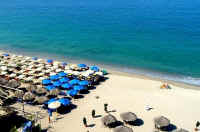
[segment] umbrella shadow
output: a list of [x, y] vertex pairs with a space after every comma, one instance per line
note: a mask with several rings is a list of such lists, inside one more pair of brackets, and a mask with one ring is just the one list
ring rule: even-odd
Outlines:
[[67, 99], [71, 101], [73, 99], [70, 97], [64, 97], [62, 98]]
[[16, 115], [13, 115], [3, 118], [0, 120], [1, 128], [3, 131], [9, 132], [12, 127], [16, 126], [16, 128], [17, 128], [21, 127], [24, 123], [28, 121], [27, 119], [21, 116]]
[[99, 81], [101, 82], [104, 82], [110, 78], [107, 77], [103, 77], [102, 79], [101, 77]]
[[136, 126], [142, 126], [144, 123], [145, 122], [141, 119], [139, 118], [134, 121], [132, 121], [128, 122], [129, 125]]
[[80, 94], [89, 94], [91, 92], [88, 90], [84, 90], [80, 91]]
[[169, 124], [168, 126], [164, 127], [161, 128], [162, 131], [166, 131], [169, 132], [177, 129], [177, 127], [173, 124]]
[[17, 98], [9, 98], [5, 100], [4, 101], [3, 106], [6, 106], [15, 104], [17, 102]]
[[76, 99], [80, 99], [85, 97], [82, 95], [75, 95], [74, 98]]
[[120, 121], [117, 121], [108, 125], [109, 128], [114, 128], [120, 126], [122, 126], [124, 123]]
[[91, 128], [95, 126], [95, 124], [90, 124], [86, 126], [89, 127]]
[[98, 118], [102, 117], [102, 115], [95, 115], [94, 118]]
[[89, 85], [88, 90], [95, 90], [97, 88], [94, 86], [90, 86]]
[[73, 104], [68, 105], [70, 106], [61, 106], [61, 107], [57, 109], [57, 112], [60, 114], [66, 114], [71, 112], [72, 110], [77, 108], [77, 105]]
[[111, 110], [106, 113], [113, 113], [117, 111], [115, 110]]

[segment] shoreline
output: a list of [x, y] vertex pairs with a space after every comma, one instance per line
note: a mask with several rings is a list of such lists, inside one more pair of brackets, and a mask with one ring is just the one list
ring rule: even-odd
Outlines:
[[[52, 56], [48, 54], [44, 53], [45, 54], [41, 53], [36, 55], [38, 56], [37, 57], [44, 59], [50, 59], [50, 58], [55, 60], [56, 61], [66, 61], [73, 64], [76, 64], [85, 62], [85, 64], [92, 65], [97, 65], [102, 68], [107, 70], [109, 73], [110, 74], [116, 74], [116, 75], [132, 77], [137, 78], [148, 80], [158, 81], [161, 82], [165, 82], [173, 85], [176, 86], [188, 89], [199, 90], [200, 90], [200, 86], [194, 84], [190, 84], [185, 82], [175, 81], [167, 79], [165, 79], [161, 77], [155, 75], [154, 77], [153, 74], [154, 74], [152, 71], [152, 75], [149, 71], [150, 75], [146, 75], [145, 72], [147, 72], [147, 73], [149, 72], [131, 68], [132, 72], [127, 71], [121, 67], [112, 67], [112, 65], [100, 64], [99, 64], [96, 62], [94, 62], [86, 60], [72, 60], [72, 58], [67, 58], [65, 57], [61, 58], [61, 56], [52, 55]], [[29, 52], [23, 51], [22, 53], [18, 53], [18, 51], [10, 50], [11, 51], [0, 49], [0, 52], [1, 54], [6, 52], [7, 53], [11, 54], [27, 56], [32, 57], [37, 53], [35, 52]], [[163, 75], [165, 75], [164, 73]], [[122, 71], [119, 71], [120, 70]]]
[[[39, 111], [44, 117], [40, 121], [41, 125], [43, 129], [49, 129], [56, 132], [65, 132], [66, 130], [79, 132], [83, 131], [98, 132], [108, 132], [111, 130], [105, 127], [104, 127], [101, 121], [102, 118], [91, 118], [91, 111], [95, 108], [96, 113], [102, 117], [108, 114], [104, 111], [103, 107], [105, 103], [109, 104], [107, 109], [111, 110], [111, 114], [115, 116], [117, 120], [121, 121], [120, 113], [129, 111], [135, 113], [138, 117], [144, 123], [139, 126], [127, 126], [138, 132], [142, 132], [154, 130], [154, 124], [153, 119], [159, 116], [163, 116], [167, 117], [170, 121], [177, 129], [184, 128], [187, 130], [193, 130], [194, 124], [198, 119], [199, 111], [199, 106], [197, 105], [200, 99], [199, 97], [200, 91], [198, 87], [187, 85], [183, 83], [179, 83], [171, 81], [166, 81], [163, 79], [158, 79], [136, 74], [123, 72], [124, 68], [120, 71], [114, 70], [114, 68], [107, 68], [109, 74], [104, 77], [110, 78], [105, 81], [99, 83], [99, 85], [95, 85], [95, 88], [88, 91], [88, 94], [81, 94], [82, 98], [71, 100], [73, 105], [76, 106], [70, 110], [70, 113], [62, 114], [53, 114], [52, 119], [53, 123], [49, 124], [48, 119], [48, 115], [46, 111], [38, 107], [26, 105], [24, 109], [28, 112], [32, 112]], [[172, 87], [172, 89], [159, 89], [163, 82], [168, 82]], [[84, 127], [82, 120], [83, 117], [86, 117], [89, 124], [94, 124], [93, 127]], [[18, 103], [11, 106], [21, 109], [21, 105]], [[154, 109], [147, 111], [146, 108], [150, 106]], [[58, 61], [59, 59], [52, 58]], [[40, 57], [45, 59], [47, 57]], [[12, 56], [12, 52], [7, 52], [10, 53]]]
[[180, 87], [185, 89], [200, 90], [200, 87], [198, 86], [188, 84], [174, 81], [166, 80], [160, 78], [156, 78], [143, 75], [129, 73], [116, 71], [110, 70], [109, 69], [109, 74], [117, 75], [120, 76], [124, 76], [129, 77], [142, 79], [147, 80], [149, 80], [168, 83], [170, 85], [177, 86], [175, 87]]

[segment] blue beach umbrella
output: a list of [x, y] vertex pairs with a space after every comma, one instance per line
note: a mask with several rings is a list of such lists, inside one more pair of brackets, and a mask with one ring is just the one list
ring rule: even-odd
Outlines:
[[62, 105], [67, 106], [71, 104], [70, 100], [66, 98], [62, 98], [58, 100]]
[[73, 88], [74, 90], [79, 91], [84, 90], [86, 88], [83, 86], [79, 85], [75, 85]]
[[56, 87], [62, 86], [61, 85], [63, 84], [59, 81], [57, 81], [52, 84]]
[[46, 104], [51, 104], [53, 102], [57, 101], [57, 99], [53, 98], [49, 100], [48, 101]]
[[42, 80], [42, 84], [45, 85], [47, 85], [51, 83], [51, 80], [47, 79], [43, 79], [45, 80]]
[[49, 85], [45, 86], [46, 89], [50, 91], [51, 90], [52, 90], [57, 88], [53, 85]]
[[50, 76], [51, 81], [52, 80], [55, 80], [59, 79], [59, 75], [54, 75]]
[[61, 83], [65, 83], [69, 81], [69, 78], [65, 77], [64, 77], [59, 80]]
[[82, 68], [86, 68], [88, 66], [85, 64], [78, 64], [78, 67]]
[[71, 84], [67, 83], [66, 83], [61, 86], [61, 87], [65, 89], [69, 89], [73, 86]]
[[73, 97], [74, 96], [78, 94], [78, 91], [74, 90], [71, 90], [67, 91], [67, 93], [68, 95]]
[[34, 57], [31, 59], [35, 60], [38, 60], [38, 57]]
[[95, 66], [91, 66], [90, 69], [97, 72], [99, 71], [99, 67]]
[[53, 60], [49, 59], [48, 58], [47, 63], [53, 63]]
[[84, 81], [81, 81], [77, 84], [84, 86], [86, 86], [90, 84], [90, 82], [86, 80], [82, 80]]
[[63, 77], [67, 75], [65, 72], [61, 72], [57, 74], [61, 77]]
[[10, 55], [6, 53], [5, 53], [2, 55], [6, 57]]
[[68, 82], [72, 85], [78, 84], [80, 81], [78, 79], [74, 79]]

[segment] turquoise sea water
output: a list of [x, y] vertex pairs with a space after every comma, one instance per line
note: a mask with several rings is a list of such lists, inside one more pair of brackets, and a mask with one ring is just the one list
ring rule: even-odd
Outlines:
[[49, 0], [36, 0], [32, 1], [24, 0], [4, 0], [0, 2], [0, 49], [24, 52], [31, 52], [35, 55], [46, 54], [69, 58], [73, 60], [87, 60], [99, 64], [111, 65], [117, 67], [122, 67], [129, 72], [134, 71], [139, 72], [144, 70], [147, 75], [163, 77], [167, 79], [180, 81], [192, 84], [200, 85], [200, 0], [136, 0], [103, 0], [99, 1], [95, 0], [61, 0], [57, 1]]

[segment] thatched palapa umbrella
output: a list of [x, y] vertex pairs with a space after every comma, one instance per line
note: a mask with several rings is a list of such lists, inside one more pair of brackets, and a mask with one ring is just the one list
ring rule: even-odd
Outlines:
[[156, 128], [160, 129], [161, 128], [169, 126], [170, 122], [171, 121], [167, 118], [163, 116], [158, 116], [160, 117], [157, 117], [154, 119], [155, 127]]
[[16, 88], [20, 86], [21, 85], [20, 82], [19, 82], [16, 80], [13, 79], [9, 81], [7, 85], [8, 86], [14, 88]]
[[29, 84], [25, 87], [27, 91], [32, 92], [30, 91], [35, 91], [37, 88], [37, 86], [35, 85]]
[[23, 97], [23, 100], [26, 101], [32, 101], [35, 97], [35, 95], [34, 94], [30, 92], [26, 92]]
[[124, 112], [126, 113], [121, 113], [120, 116], [121, 117], [123, 121], [128, 122], [133, 122], [137, 120], [137, 115], [135, 113], [129, 112]]
[[112, 130], [115, 132], [132, 132], [134, 131], [130, 128], [125, 126], [119, 126], [115, 128]]
[[0, 98], [0, 106], [3, 105], [3, 102]]
[[1, 96], [5, 96], [8, 97], [9, 95], [10, 94], [6, 91], [0, 88], [0, 94]]
[[7, 85], [8, 82], [9, 81], [4, 78], [0, 78], [0, 84], [3, 85]]
[[51, 96], [55, 96], [59, 95], [60, 91], [61, 90], [56, 89], [52, 89], [54, 90], [50, 90], [48, 95]]
[[47, 93], [46, 89], [45, 89], [42, 87], [37, 87], [36, 91], [35, 89], [36, 94], [41, 95], [45, 95]]
[[190, 131], [180, 128], [182, 129], [180, 129], [175, 132], [188, 132]]
[[16, 92], [14, 93], [17, 98], [23, 98], [24, 92], [21, 90], [16, 90], [18, 91], [14, 91]]
[[48, 102], [48, 98], [45, 96], [41, 96], [43, 97], [38, 97], [34, 100], [39, 104], [44, 104], [47, 100]]
[[108, 127], [112, 127], [117, 121], [116, 117], [110, 114], [105, 116], [101, 119], [101, 120], [104, 125]]

